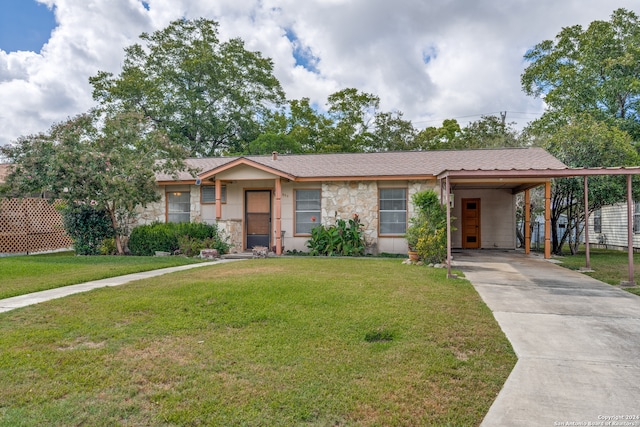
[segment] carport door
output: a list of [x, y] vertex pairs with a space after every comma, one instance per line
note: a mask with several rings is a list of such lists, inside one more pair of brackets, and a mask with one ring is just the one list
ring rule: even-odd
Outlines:
[[462, 199], [462, 245], [463, 249], [476, 249], [480, 248], [480, 199]]
[[246, 249], [251, 249], [257, 246], [270, 247], [271, 211], [271, 190], [249, 190], [245, 192], [245, 214], [246, 236]]

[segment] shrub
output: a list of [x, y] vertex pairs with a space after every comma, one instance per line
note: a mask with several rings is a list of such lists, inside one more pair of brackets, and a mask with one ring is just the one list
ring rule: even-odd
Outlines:
[[310, 255], [345, 256], [360, 256], [364, 254], [365, 245], [363, 235], [362, 225], [357, 214], [347, 222], [342, 219], [338, 219], [335, 225], [326, 227], [322, 225], [313, 228], [311, 239], [307, 242], [307, 246], [310, 250]]
[[201, 223], [154, 223], [149, 225], [138, 226], [132, 231], [128, 246], [133, 255], [144, 256], [154, 255], [156, 251], [175, 253], [179, 251], [189, 257], [198, 254], [201, 248], [216, 248], [221, 254], [229, 251], [229, 245], [220, 235], [217, 225]]
[[111, 221], [107, 212], [102, 209], [97, 209], [88, 204], [76, 204], [74, 205], [65, 205], [60, 208], [65, 229], [67, 233], [72, 240], [76, 254], [81, 255], [98, 255], [104, 240], [114, 236], [114, 232]]
[[412, 201], [417, 211], [416, 216], [410, 219], [410, 225], [405, 236], [410, 248], [418, 252], [419, 257], [427, 263], [442, 263], [446, 258], [447, 253], [446, 214], [446, 207], [442, 205], [435, 191], [431, 190], [427, 190], [413, 194]]

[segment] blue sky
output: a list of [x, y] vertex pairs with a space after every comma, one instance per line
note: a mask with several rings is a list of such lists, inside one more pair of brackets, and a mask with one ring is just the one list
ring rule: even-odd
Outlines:
[[102, 71], [118, 74], [123, 64], [124, 48], [140, 41], [139, 34], [160, 30], [176, 19], [205, 17], [219, 22], [220, 39], [241, 38], [249, 49], [273, 60], [274, 72], [289, 99], [309, 98], [311, 104], [323, 110], [329, 95], [345, 88], [353, 88], [379, 96], [382, 110], [400, 112], [418, 128], [441, 125], [444, 119], [457, 119], [462, 126], [481, 117], [507, 111], [507, 120], [520, 128], [541, 115], [545, 108], [543, 100], [525, 96], [519, 79], [527, 64], [522, 57], [526, 51], [541, 41], [554, 38], [564, 27], [578, 24], [585, 27], [595, 20], [608, 20], [615, 9], [623, 7], [640, 15], [640, 1], [631, 0], [272, 0], [0, 0], [0, 146], [23, 136], [45, 131], [53, 125], [95, 107], [89, 78]]
[[56, 25], [54, 13], [44, 4], [38, 3], [34, 0], [2, 0], [0, 12], [0, 49], [8, 52], [21, 50], [39, 52], [42, 47], [49, 39], [52, 31]]

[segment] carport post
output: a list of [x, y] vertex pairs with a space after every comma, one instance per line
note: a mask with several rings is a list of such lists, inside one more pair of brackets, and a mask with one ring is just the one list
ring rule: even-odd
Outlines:
[[633, 201], [632, 196], [632, 176], [627, 174], [627, 202], [628, 234], [628, 270], [629, 276], [628, 285], [633, 287], [634, 283], [634, 270], [633, 247], [633, 226], [632, 205]]
[[445, 193], [446, 211], [446, 215], [447, 249], [447, 277], [451, 279], [451, 224], [451, 215], [450, 192], [450, 185], [449, 178], [447, 175], [445, 178]]
[[525, 217], [524, 244], [525, 254], [530, 254], [531, 237], [530, 222], [531, 222], [530, 218], [531, 214], [530, 207], [530, 190], [526, 188], [524, 196], [525, 197], [524, 204], [525, 204], [524, 208]]
[[551, 181], [547, 180], [545, 183], [545, 236], [544, 259], [551, 259], [551, 209]]
[[585, 247], [586, 263], [585, 267], [588, 271], [591, 269], [590, 264], [590, 253], [589, 230], [589, 210], [588, 187], [588, 176], [586, 175], [582, 178], [584, 178], [584, 190], [585, 212]]

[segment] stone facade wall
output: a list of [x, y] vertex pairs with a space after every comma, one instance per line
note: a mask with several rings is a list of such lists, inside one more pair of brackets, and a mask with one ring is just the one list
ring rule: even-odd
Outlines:
[[156, 191], [160, 197], [159, 201], [147, 204], [144, 208], [140, 206], [137, 207], [137, 211], [138, 217], [135, 225], [147, 225], [156, 222], [166, 222], [166, 196], [164, 187], [158, 187]]
[[376, 181], [332, 181], [322, 183], [322, 221], [323, 225], [333, 225], [337, 219], [350, 220], [355, 213], [359, 216], [360, 220], [364, 227], [364, 233], [365, 241], [369, 250], [375, 252], [375, 247], [377, 243], [378, 229], [378, 186]]
[[243, 251], [243, 228], [241, 219], [237, 219], [223, 220], [221, 219], [217, 221], [218, 228], [227, 239], [227, 242], [231, 245], [230, 250], [229, 248], [230, 253], [239, 253]]

